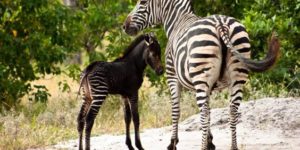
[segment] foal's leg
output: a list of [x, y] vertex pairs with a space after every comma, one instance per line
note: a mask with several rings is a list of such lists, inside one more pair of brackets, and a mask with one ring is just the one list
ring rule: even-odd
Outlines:
[[81, 107], [80, 111], [78, 115], [77, 121], [78, 123], [77, 128], [79, 135], [79, 150], [82, 150], [82, 138], [84, 126], [85, 121], [85, 117], [90, 106], [91, 102], [91, 101], [86, 99], [86, 97], [83, 98], [83, 103]]
[[95, 118], [97, 115], [101, 106], [103, 103], [108, 93], [108, 89], [105, 83], [103, 82], [99, 82], [103, 84], [97, 84], [93, 85], [93, 81], [91, 78], [91, 93], [93, 100], [91, 104], [90, 108], [86, 116], [86, 121], [85, 136], [86, 136], [85, 140], [86, 146], [86, 150], [89, 150], [90, 148], [90, 138], [91, 132], [94, 122]]
[[124, 115], [126, 130], [126, 145], [128, 146], [129, 150], [134, 150], [134, 149], [131, 142], [130, 133], [130, 128], [131, 118], [132, 114], [131, 113], [129, 101], [127, 97], [123, 96], [124, 104]]
[[144, 150], [141, 143], [140, 139], [139, 128], [140, 122], [139, 122], [138, 105], [138, 93], [135, 93], [133, 96], [129, 97], [130, 104], [131, 108], [131, 111], [133, 119], [134, 126], [135, 132], [135, 143], [136, 147], [140, 150]]

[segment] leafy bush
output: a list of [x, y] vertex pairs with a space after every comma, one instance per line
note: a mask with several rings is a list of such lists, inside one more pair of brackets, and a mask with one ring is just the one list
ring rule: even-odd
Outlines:
[[223, 1], [219, 0], [215, 1], [211, 0], [201, 1], [203, 2], [194, 1], [193, 6], [194, 10], [198, 15], [203, 16], [214, 14], [222, 14], [235, 17], [244, 24], [250, 36], [252, 49], [252, 59], [261, 59], [266, 55], [268, 37], [270, 36], [272, 31], [275, 31], [279, 37], [281, 44], [281, 55], [277, 63], [273, 69], [264, 73], [252, 74], [250, 78], [250, 84], [253, 89], [260, 90], [262, 89], [270, 95], [277, 93], [275, 96], [280, 96], [281, 92], [279, 91], [295, 92], [294, 95], [300, 95], [299, 88], [300, 90], [300, 59], [300, 43], [299, 39], [300, 31], [300, 0], [254, 0], [250, 1], [228, 0]]
[[46, 101], [49, 95], [47, 94], [45, 86], [31, 85], [30, 82], [37, 79], [46, 74], [60, 74], [61, 72], [60, 68], [55, 64], [62, 63], [66, 58], [68, 53], [74, 52], [79, 49], [78, 44], [78, 38], [74, 38], [81, 32], [80, 28], [72, 21], [78, 19], [78, 16], [62, 5], [57, 1], [42, 0], [37, 2], [33, 0], [17, 0], [13, 1], [5, 0], [0, 2], [0, 53], [1, 51], [0, 60], [0, 111], [2, 107], [9, 108], [18, 104], [21, 97], [29, 93], [32, 89], [37, 88], [37, 92], [34, 97], [38, 101]]
[[[120, 1], [110, 0], [81, 0], [77, 1], [77, 6], [73, 7], [65, 7], [60, 0], [42, 0], [38, 1], [30, 0], [2, 0], [0, 3], [0, 48], [0, 109], [5, 108], [10, 108], [20, 103], [20, 98], [27, 94], [31, 93], [35, 89], [37, 92], [32, 99], [45, 102], [50, 95], [47, 92], [47, 86], [39, 85], [32, 85], [31, 81], [37, 80], [48, 74], [58, 74], [65, 73], [77, 81], [81, 69], [80, 65], [70, 63], [67, 58], [74, 55], [75, 52], [86, 52], [88, 57], [88, 62], [85, 62], [83, 66], [87, 66], [87, 63], [97, 60], [111, 61], [120, 55], [125, 48], [134, 39], [123, 33], [121, 27], [126, 17], [137, 1], [125, 0]], [[272, 31], [276, 31], [281, 41], [281, 56], [274, 69], [265, 73], [251, 75], [250, 87], [259, 90], [267, 87], [271, 87], [267, 91], [279, 89], [289, 92], [295, 92], [295, 95], [299, 95], [300, 83], [299, 79], [300, 77], [300, 43], [299, 39], [300, 31], [300, 0], [254, 0], [250, 1], [228, 0], [204, 0], [200, 1], [193, 1], [193, 10], [200, 16], [206, 16], [212, 14], [222, 14], [235, 17], [245, 25], [250, 35], [252, 47], [252, 58], [257, 59], [264, 58], [267, 47], [267, 40]], [[147, 69], [147, 76], [152, 84], [162, 89], [166, 89], [166, 85], [165, 78], [155, 76], [154, 73]], [[164, 31], [160, 28], [145, 30], [144, 32], [155, 31], [163, 51], [167, 41]], [[61, 82], [59, 86], [66, 91], [68, 87], [67, 83]], [[61, 65], [64, 61], [65, 65]], [[280, 94], [280, 90], [276, 93]]]

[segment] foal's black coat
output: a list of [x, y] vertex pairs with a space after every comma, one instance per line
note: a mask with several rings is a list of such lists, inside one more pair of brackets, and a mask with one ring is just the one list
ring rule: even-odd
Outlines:
[[133, 119], [135, 132], [135, 144], [138, 149], [142, 150], [143, 148], [140, 141], [139, 132], [138, 96], [138, 91], [143, 81], [143, 71], [148, 63], [154, 71], [159, 75], [163, 73], [163, 69], [160, 58], [161, 55], [160, 46], [154, 37], [150, 35], [141, 35], [127, 48], [123, 56], [112, 62], [105, 62], [97, 61], [89, 65], [82, 73], [80, 87], [83, 87], [84, 94], [83, 97], [84, 101], [81, 108], [78, 118], [79, 145], [79, 149], [82, 149], [82, 137], [84, 126], [86, 135], [85, 141], [86, 145], [85, 148], [90, 150], [90, 135], [94, 120], [101, 106], [105, 99], [107, 94], [120, 94], [124, 100], [124, 116], [126, 127], [126, 144], [130, 150], [134, 149], [131, 143], [130, 132], [129, 133], [131, 119]]

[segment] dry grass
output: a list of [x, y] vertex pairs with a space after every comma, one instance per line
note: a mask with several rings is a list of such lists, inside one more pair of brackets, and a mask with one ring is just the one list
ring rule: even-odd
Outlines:
[[[23, 149], [41, 147], [59, 142], [64, 140], [77, 138], [76, 120], [81, 104], [81, 100], [76, 100], [76, 95], [78, 88], [78, 83], [62, 75], [54, 77], [50, 76], [46, 76], [43, 80], [36, 81], [35, 84], [46, 85], [52, 95], [48, 101], [47, 105], [40, 103], [32, 103], [28, 101], [28, 97], [24, 97], [22, 111], [10, 111], [0, 115], [0, 149]], [[139, 109], [142, 129], [166, 126], [171, 124], [171, 112], [170, 97], [168, 92], [161, 95], [156, 94], [157, 89], [149, 87], [149, 82], [146, 81], [140, 91]], [[94, 125], [92, 135], [107, 134], [120, 134], [125, 132], [124, 126], [122, 102], [119, 96], [109, 96], [99, 112]], [[181, 107], [181, 120], [183, 120], [189, 116], [198, 112], [198, 108], [196, 104], [193, 92], [187, 91], [182, 92]], [[210, 103], [213, 108], [228, 106], [229, 101], [227, 98], [228, 94], [227, 92], [213, 94]], [[62, 92], [58, 84], [59, 81], [66, 82], [70, 85], [70, 91], [66, 92]], [[266, 90], [272, 87], [265, 87], [267, 88], [258, 90], [246, 98], [257, 98]], [[289, 95], [289, 93], [283, 93], [283, 97]], [[250, 87], [245, 88], [249, 89]]]
[[[34, 82], [33, 84], [42, 85], [46, 85], [51, 95], [47, 105], [40, 103], [33, 103], [29, 101], [27, 96], [23, 98], [21, 111], [11, 111], [0, 115], [0, 149], [22, 149], [39, 147], [53, 144], [63, 140], [77, 137], [76, 120], [81, 104], [81, 100], [76, 100], [76, 93], [78, 89], [78, 84], [65, 76], [46, 76], [45, 79]], [[168, 94], [157, 95], [156, 93], [157, 89], [151, 88], [149, 82], [146, 81], [140, 91], [139, 110], [141, 119], [141, 128], [150, 128], [170, 125], [171, 121], [171, 109], [165, 109], [167, 108], [171, 108]], [[92, 134], [95, 135], [111, 133], [120, 134], [125, 132], [124, 127], [122, 102], [120, 96], [109, 96], [101, 109], [96, 119]], [[182, 119], [198, 111], [195, 104], [187, 100], [182, 102]], [[62, 92], [57, 82], [66, 82], [71, 86], [70, 91], [66, 92]], [[183, 94], [183, 99], [190, 99], [190, 93]]]
[[1, 133], [0, 140], [0, 149], [21, 149], [38, 147], [46, 145], [52, 144], [57, 141], [70, 138], [76, 136], [76, 131], [69, 127], [76, 125], [73, 119], [76, 115], [76, 107], [75, 109], [76, 102], [70, 100], [65, 97], [61, 97], [57, 102], [51, 99], [47, 105], [40, 103], [28, 103], [24, 105], [22, 111], [15, 112], [13, 111], [8, 112], [2, 116], [0, 116]]

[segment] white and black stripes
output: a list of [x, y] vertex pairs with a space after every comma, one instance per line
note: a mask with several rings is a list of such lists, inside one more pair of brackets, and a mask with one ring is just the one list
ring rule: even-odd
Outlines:
[[[176, 43], [173, 43], [172, 52], [174, 55], [173, 60], [176, 74], [180, 83], [185, 87], [196, 91], [196, 102], [201, 112], [200, 114], [203, 134], [202, 135], [202, 149], [215, 149], [210, 138], [208, 137], [212, 137], [209, 126], [210, 123], [209, 94], [216, 83], [216, 89], [223, 88], [233, 83], [230, 88], [234, 91], [241, 91], [242, 86], [235, 86], [240, 84], [243, 85], [247, 80], [248, 69], [229, 52], [225, 51], [235, 46], [238, 53], [241, 48], [243, 50], [239, 53], [248, 59], [250, 55], [250, 46], [248, 36], [244, 28], [233, 34], [239, 34], [245, 37], [240, 37], [233, 40], [228, 37], [238, 37], [235, 35], [229, 34], [230, 30], [239, 30], [234, 28], [234, 26], [241, 27], [242, 25], [235, 21], [229, 21], [235, 18], [217, 15], [199, 19], [185, 29], [180, 31], [186, 31], [178, 34], [181, 36], [173, 36]], [[238, 107], [243, 96], [236, 97], [232, 96], [231, 104], [230, 121], [232, 133], [232, 149], [236, 149], [236, 130], [235, 130], [237, 122]], [[177, 134], [177, 130], [176, 125], [173, 125], [173, 132]], [[222, 48], [222, 42], [225, 42], [227, 48]], [[177, 124], [178, 120], [173, 119], [173, 123]], [[170, 144], [168, 149], [174, 149], [171, 145], [175, 144]], [[230, 65], [229, 62], [235, 62]], [[171, 90], [172, 92], [172, 85], [170, 85]], [[169, 68], [168, 63], [166, 68]], [[231, 26], [227, 23], [230, 22]], [[228, 54], [229, 53], [229, 56], [224, 56]], [[172, 138], [178, 138], [173, 136]]]
[[[212, 142], [213, 137], [210, 131], [210, 119], [209, 96], [212, 90], [219, 90], [229, 86], [231, 95], [230, 106], [230, 126], [232, 134], [232, 143], [231, 149], [237, 149], [236, 132], [236, 126], [238, 118], [238, 107], [242, 99], [242, 89], [247, 80], [249, 71], [264, 71], [274, 64], [279, 50], [279, 41], [274, 37], [271, 38], [271, 45], [267, 57], [261, 61], [254, 61], [250, 59], [250, 45], [248, 35], [243, 25], [231, 17], [220, 15], [214, 15], [204, 18], [200, 18], [193, 13], [190, 4], [190, 0], [148, 0], [144, 3], [138, 3], [135, 8], [128, 16], [124, 24], [124, 29], [127, 34], [134, 35], [139, 31], [149, 26], [149, 24], [154, 25], [163, 24], [164, 29], [169, 40], [166, 49], [166, 65], [167, 81], [171, 92], [172, 108], [172, 136], [170, 145], [168, 147], [169, 150], [174, 150], [178, 141], [178, 121], [180, 114], [180, 90], [180, 86], [196, 91], [196, 102], [201, 112], [200, 112], [202, 131], [202, 149], [216, 149]], [[142, 6], [146, 8], [147, 12], [140, 13], [138, 8]], [[148, 20], [145, 25], [137, 25], [140, 20]]]

